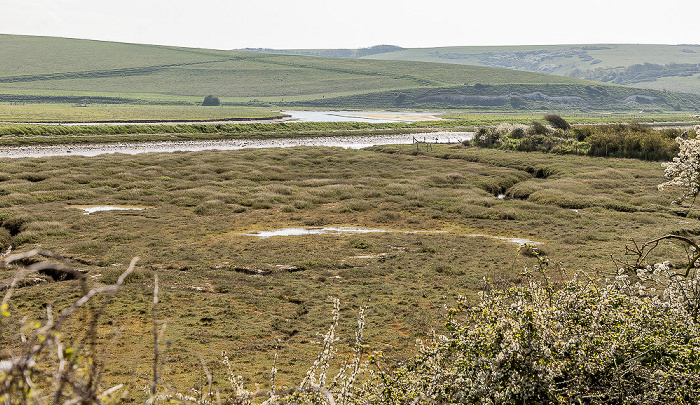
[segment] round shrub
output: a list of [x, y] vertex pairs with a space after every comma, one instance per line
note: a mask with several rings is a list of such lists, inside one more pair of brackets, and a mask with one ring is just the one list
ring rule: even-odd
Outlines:
[[528, 129], [528, 134], [544, 135], [548, 133], [549, 132], [547, 128], [542, 123], [535, 121], [533, 121]]
[[476, 146], [488, 148], [493, 147], [501, 143], [501, 134], [496, 128], [492, 127], [484, 128], [482, 127], [477, 130], [471, 143]]
[[542, 118], [546, 121], [550, 123], [554, 128], [563, 130], [567, 130], [571, 128], [571, 126], [565, 119], [558, 115], [554, 114], [547, 114]]
[[202, 106], [220, 106], [221, 104], [220, 100], [218, 97], [211, 95], [207, 95], [204, 99], [202, 103]]
[[525, 130], [521, 127], [516, 127], [510, 132], [509, 136], [514, 139], [520, 139], [524, 137], [525, 135]]

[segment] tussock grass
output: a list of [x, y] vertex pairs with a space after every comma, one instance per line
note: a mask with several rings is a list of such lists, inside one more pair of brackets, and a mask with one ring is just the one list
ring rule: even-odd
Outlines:
[[[610, 252], [620, 252], [629, 238], [640, 240], [672, 230], [700, 227], [697, 217], [678, 217], [670, 205], [675, 195], [656, 190], [664, 176], [659, 164], [628, 159], [609, 159], [500, 151], [442, 145], [417, 154], [411, 145], [352, 150], [329, 148], [293, 148], [285, 151], [257, 150], [16, 160], [0, 161], [0, 188], [10, 193], [0, 196], [0, 240], [22, 250], [38, 247], [54, 250], [78, 263], [81, 269], [110, 280], [136, 254], [141, 255], [144, 277], [127, 281], [108, 314], [114, 325], [103, 325], [105, 329], [126, 328], [118, 343], [120, 356], [113, 355], [105, 379], [120, 382], [127, 372], [147, 373], [141, 360], [147, 351], [141, 339], [151, 328], [147, 314], [153, 271], [160, 277], [161, 307], [168, 325], [164, 336], [172, 342], [164, 363], [169, 375], [167, 383], [176, 386], [196, 386], [201, 375], [201, 364], [190, 354], [200, 353], [214, 376], [226, 375], [218, 357], [223, 350], [229, 353], [232, 366], [259, 382], [266, 380], [278, 346], [280, 384], [297, 379], [303, 361], [314, 358], [318, 348], [316, 333], [327, 325], [327, 296], [336, 296], [351, 310], [367, 305], [367, 343], [393, 361], [408, 357], [416, 339], [442, 324], [434, 315], [435, 306], [453, 303], [458, 293], [474, 298], [480, 289], [482, 277], [514, 281], [529, 258], [517, 255], [517, 245], [496, 239], [468, 236], [475, 234], [526, 238], [540, 242], [552, 258], [573, 267], [583, 262], [592, 267], [608, 267]], [[356, 226], [401, 231], [446, 231], [442, 233], [397, 232], [262, 238], [242, 235], [249, 232], [308, 226]], [[32, 320], [42, 315], [34, 311], [57, 296], [42, 286], [25, 286], [16, 292]], [[108, 211], [86, 215], [68, 205], [108, 205], [116, 203], [152, 207], [142, 211]], [[338, 327], [344, 336], [354, 336], [354, 322], [341, 319]], [[41, 173], [46, 179], [34, 183], [25, 179], [26, 173]], [[349, 355], [350, 339], [341, 342], [339, 356]], [[538, 168], [546, 168], [551, 175], [537, 178]], [[497, 199], [494, 192], [505, 192], [506, 199]], [[226, 383], [217, 376], [215, 387]], [[44, 198], [55, 192], [59, 199]]]

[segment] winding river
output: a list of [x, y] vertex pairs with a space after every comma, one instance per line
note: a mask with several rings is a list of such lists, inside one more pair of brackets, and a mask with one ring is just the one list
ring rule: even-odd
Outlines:
[[[284, 148], [304, 146], [320, 146], [359, 149], [376, 145], [399, 144], [410, 144], [416, 141], [435, 143], [458, 143], [471, 138], [474, 134], [470, 132], [436, 132], [429, 133], [393, 135], [355, 136], [332, 137], [286, 138], [263, 140], [224, 140], [156, 142], [101, 144], [39, 146], [15, 147], [0, 147], [0, 158], [20, 158], [66, 156], [94, 156], [115, 153], [131, 154], [152, 153], [164, 153], [184, 151], [229, 150], [264, 148]], [[411, 122], [429, 120], [439, 120], [439, 114], [427, 112], [342, 111], [281, 111], [290, 116], [281, 121], [334, 122], [347, 121], [385, 123], [398, 122]], [[73, 123], [60, 125], [94, 125], [94, 123]], [[126, 123], [110, 123], [116, 125]]]
[[266, 148], [284, 148], [306, 146], [315, 146], [338, 147], [350, 149], [358, 149], [377, 145], [400, 144], [412, 144], [416, 140], [434, 143], [458, 143], [471, 138], [474, 134], [470, 132], [435, 132], [431, 133], [392, 135], [358, 136], [300, 138], [292, 139], [286, 138], [263, 140], [236, 140], [190, 141], [127, 143], [105, 144], [33, 146], [21, 147], [0, 147], [0, 158], [18, 158], [64, 156], [94, 156], [113, 153], [133, 154], [150, 153], [163, 153], [184, 151], [231, 150]]

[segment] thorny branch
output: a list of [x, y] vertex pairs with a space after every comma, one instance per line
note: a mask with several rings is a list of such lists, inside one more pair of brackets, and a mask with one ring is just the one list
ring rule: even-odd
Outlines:
[[[87, 289], [87, 278], [84, 273], [72, 267], [69, 261], [58, 254], [46, 250], [36, 249], [28, 252], [11, 255], [0, 261], [0, 268], [12, 266], [18, 267], [17, 273], [10, 283], [4, 287], [6, 291], [2, 301], [2, 315], [0, 321], [9, 316], [9, 302], [16, 285], [23, 277], [36, 272], [51, 270], [67, 274], [78, 280], [81, 294], [69, 307], [63, 310], [56, 319], [53, 315], [53, 306], [49, 303], [42, 323], [34, 329], [29, 339], [23, 338], [23, 348], [8, 360], [3, 361], [0, 370], [0, 399], [7, 403], [41, 402], [41, 388], [38, 384], [42, 380], [53, 379], [53, 403], [101, 403], [100, 397], [111, 394], [119, 388], [113, 387], [98, 395], [100, 378], [104, 365], [96, 361], [94, 349], [87, 353], [87, 359], [90, 369], [86, 376], [75, 375], [77, 364], [81, 356], [77, 355], [83, 348], [73, 349], [65, 346], [60, 339], [60, 332], [64, 323], [69, 317], [96, 297], [104, 294], [108, 298], [99, 311], [95, 312], [86, 332], [86, 338], [94, 343], [96, 332], [96, 325], [106, 306], [122, 285], [127, 276], [134, 271], [138, 258], [134, 258], [127, 269], [120, 276], [115, 284]], [[35, 364], [42, 354], [52, 350], [56, 352], [56, 368], [53, 372]], [[28, 264], [23, 262], [43, 256], [58, 262], [42, 261]]]

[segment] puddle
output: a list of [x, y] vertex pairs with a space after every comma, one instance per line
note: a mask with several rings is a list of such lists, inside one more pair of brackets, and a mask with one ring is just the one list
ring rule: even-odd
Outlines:
[[117, 211], [130, 210], [143, 210], [148, 207], [128, 206], [98, 206], [76, 205], [71, 205], [66, 208], [72, 208], [79, 209], [85, 211], [83, 215], [88, 215], [97, 212], [119, 210]]
[[[266, 238], [280, 236], [298, 236], [313, 235], [332, 234], [337, 235], [345, 233], [356, 233], [360, 234], [375, 233], [394, 233], [417, 234], [428, 234], [449, 233], [446, 231], [404, 231], [387, 229], [352, 227], [307, 227], [305, 228], [288, 228], [266, 231], [259, 231], [252, 233], [244, 233], [243, 236], [255, 236], [261, 238]], [[468, 234], [469, 237], [481, 237], [495, 239], [520, 245], [526, 244], [541, 245], [542, 243], [523, 238], [519, 238], [501, 237], [483, 234]]]
[[289, 115], [291, 120], [299, 121], [322, 122], [359, 122], [382, 123], [409, 123], [417, 121], [426, 121], [441, 120], [440, 113], [424, 112], [400, 112], [378, 111], [281, 111], [281, 113]]
[[496, 239], [520, 245], [529, 244], [536, 245], [540, 245], [544, 243], [538, 242], [523, 238], [519, 238], [499, 237], [490, 235], [482, 234], [470, 234], [466, 236], [475, 237], [482, 237], [487, 238]]
[[366, 233], [391, 233], [395, 232], [416, 234], [414, 233], [445, 233], [445, 231], [401, 231], [385, 229], [366, 228], [354, 227], [311, 227], [309, 228], [286, 228], [277, 230], [265, 231], [260, 231], [253, 233], [247, 233], [242, 235], [249, 236], [256, 236], [262, 238], [267, 238], [277, 236], [296, 236], [311, 235], [332, 234], [355, 233], [363, 234]]

